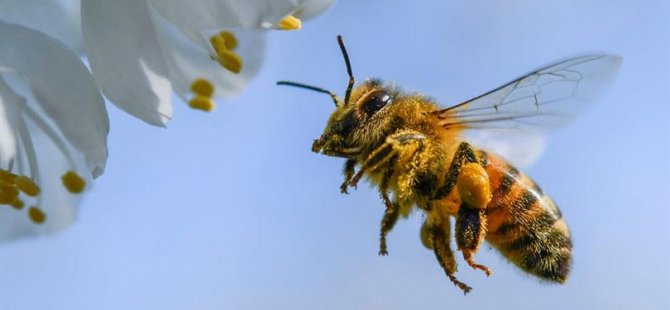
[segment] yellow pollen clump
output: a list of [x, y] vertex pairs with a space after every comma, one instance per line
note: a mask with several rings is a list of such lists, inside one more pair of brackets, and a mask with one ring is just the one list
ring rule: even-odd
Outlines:
[[33, 207], [29, 208], [28, 213], [29, 217], [34, 223], [39, 224], [43, 223], [46, 219], [46, 214], [41, 210], [36, 207]]
[[279, 21], [278, 25], [279, 29], [284, 30], [297, 30], [301, 29], [301, 20], [291, 15], [288, 15]]
[[468, 163], [462, 167], [459, 175], [457, 181], [460, 196], [463, 201], [472, 207], [480, 209], [486, 207], [492, 197], [488, 176], [485, 170], [481, 165], [473, 163]]
[[63, 184], [69, 192], [74, 193], [80, 193], [84, 190], [85, 186], [85, 181], [73, 171], [69, 171], [62, 176], [62, 180]]
[[26, 194], [26, 195], [34, 197], [40, 194], [40, 187], [32, 180], [29, 178], [25, 176], [19, 176], [15, 178], [15, 184], [18, 189]]
[[221, 53], [219, 53], [219, 64], [223, 67], [236, 74], [240, 72], [242, 68], [243, 63], [241, 57], [233, 51], [224, 51]]
[[16, 176], [12, 173], [2, 169], [0, 169], [0, 184], [7, 184], [9, 185], [14, 184], [14, 180]]
[[195, 109], [202, 110], [208, 112], [212, 111], [215, 107], [215, 103], [211, 98], [199, 95], [195, 95], [197, 96], [189, 100], [189, 106]]
[[240, 56], [232, 50], [237, 47], [238, 43], [237, 39], [234, 34], [228, 31], [223, 31], [216, 35], [210, 37], [210, 42], [217, 55], [218, 62], [223, 67], [234, 73], [239, 73], [242, 68], [242, 61]]
[[9, 205], [13, 203], [18, 197], [19, 193], [17, 189], [12, 186], [11, 186], [4, 184], [0, 184], [0, 204], [4, 204]]
[[228, 31], [222, 31], [219, 35], [223, 40], [224, 38], [225, 45], [229, 50], [233, 50], [237, 47], [238, 43], [237, 39], [234, 34]]
[[18, 199], [16, 199], [11, 205], [12, 207], [18, 210], [22, 209], [24, 206], [24, 202], [22, 200]]
[[214, 87], [212, 83], [206, 79], [200, 78], [194, 81], [191, 85], [191, 91], [196, 94], [199, 95], [207, 97], [211, 97], [214, 91]]
[[219, 54], [224, 51], [229, 50], [226, 44], [226, 43], [225, 39], [219, 36], [212, 36], [210, 39], [210, 44], [211, 42], [213, 48], [217, 54]]

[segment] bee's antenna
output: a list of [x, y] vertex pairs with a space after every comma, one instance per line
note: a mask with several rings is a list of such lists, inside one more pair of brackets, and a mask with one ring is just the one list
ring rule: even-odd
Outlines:
[[284, 85], [297, 87], [306, 89], [330, 95], [334, 102], [336, 107], [340, 106], [339, 100], [334, 92], [318, 87], [300, 83], [288, 81], [279, 81], [275, 84], [280, 85]]
[[342, 35], [338, 35], [337, 37], [338, 43], [339, 45], [344, 58], [347, 70], [349, 76], [349, 80], [345, 95], [344, 101], [344, 105], [348, 105], [352, 89], [355, 82], [355, 80], [352, 73], [352, 70], [349, 57], [343, 41]]

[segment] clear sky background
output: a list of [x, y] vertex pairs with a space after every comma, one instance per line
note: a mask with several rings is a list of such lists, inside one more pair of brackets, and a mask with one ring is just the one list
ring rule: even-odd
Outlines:
[[[177, 101], [175, 115], [167, 130], [149, 127], [111, 107], [110, 158], [106, 172], [87, 195], [75, 227], [55, 236], [0, 245], [0, 309], [459, 309], [669, 309], [670, 282], [669, 178], [670, 55], [670, 12], [667, 1], [339, 1], [327, 14], [309, 23], [300, 32], [270, 33], [266, 65], [242, 96], [220, 104], [212, 115], [198, 112]], [[342, 160], [311, 153], [311, 141], [320, 134], [333, 107], [327, 96], [273, 85], [276, 80], [287, 79], [311, 83], [344, 92], [347, 77], [335, 38], [338, 33], [344, 35], [358, 80], [373, 76], [396, 81], [407, 89], [428, 93], [446, 106], [470, 98], [534, 68], [560, 58], [591, 51], [609, 51], [625, 57], [618, 77], [607, 94], [568, 127], [552, 133], [545, 155], [527, 172], [557, 201], [571, 229], [574, 242], [574, 267], [568, 283], [561, 286], [544, 284], [522, 273], [485, 245], [475, 258], [494, 270], [489, 278], [461, 263], [458, 277], [475, 289], [466, 297], [447, 280], [432, 253], [421, 246], [418, 233], [422, 217], [418, 214], [398, 224], [389, 237], [389, 257], [378, 257], [378, 231], [383, 209], [375, 189], [363, 185], [349, 195], [339, 194]]]

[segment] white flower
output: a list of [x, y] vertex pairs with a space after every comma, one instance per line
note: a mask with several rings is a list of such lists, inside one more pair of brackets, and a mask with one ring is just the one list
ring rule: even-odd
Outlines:
[[22, 236], [48, 233], [57, 231], [67, 226], [74, 220], [80, 193], [85, 190], [91, 179], [103, 173], [107, 157], [106, 141], [109, 125], [103, 99], [91, 75], [77, 55], [60, 42], [40, 32], [20, 25], [0, 21], [0, 106], [0, 241]]
[[54, 38], [59, 40], [76, 52], [81, 53], [83, 50], [80, 17], [80, 0], [2, 0], [0, 3], [0, 20], [11, 23], [19, 24], [42, 32]]
[[153, 125], [162, 126], [172, 117], [171, 95], [173, 91], [193, 108], [209, 111], [214, 107], [213, 99], [227, 97], [239, 93], [260, 68], [265, 48], [265, 29], [298, 29], [302, 26], [299, 18], [310, 18], [326, 9], [333, 0], [190, 0], [83, 0], [81, 9], [85, 51], [96, 80], [107, 98], [123, 110]]

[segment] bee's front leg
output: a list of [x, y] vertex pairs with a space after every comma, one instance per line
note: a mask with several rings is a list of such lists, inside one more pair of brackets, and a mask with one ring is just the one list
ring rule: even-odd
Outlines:
[[[388, 207], [385, 212], [381, 222], [380, 237], [380, 249], [378, 254], [383, 256], [388, 255], [386, 240], [386, 236], [393, 228], [399, 217], [399, 212], [394, 210], [395, 206], [390, 209]], [[397, 206], [397, 202], [392, 205]]]
[[[385, 142], [374, 150], [369, 155], [362, 164], [360, 170], [347, 182], [345, 182], [347, 186], [356, 187], [358, 182], [366, 172], [374, 170], [380, 167], [407, 150], [413, 153], [422, 147], [424, 140], [428, 138], [420, 132], [410, 131], [403, 131], [387, 137]], [[409, 145], [419, 145], [415, 148], [408, 148]]]
[[445, 197], [456, 188], [461, 198], [461, 204], [456, 219], [456, 240], [458, 248], [463, 254], [464, 259], [472, 268], [483, 270], [487, 276], [492, 272], [486, 266], [475, 263], [473, 256], [478, 250], [485, 237], [487, 219], [485, 213], [485, 209], [492, 197], [488, 176], [472, 147], [466, 142], [462, 142], [453, 158], [444, 185], [437, 191], [436, 200]]
[[345, 179], [341, 186], [340, 187], [341, 193], [348, 194], [348, 185], [355, 173], [355, 166], [358, 162], [354, 159], [349, 157], [345, 163], [343, 174], [344, 174]]

